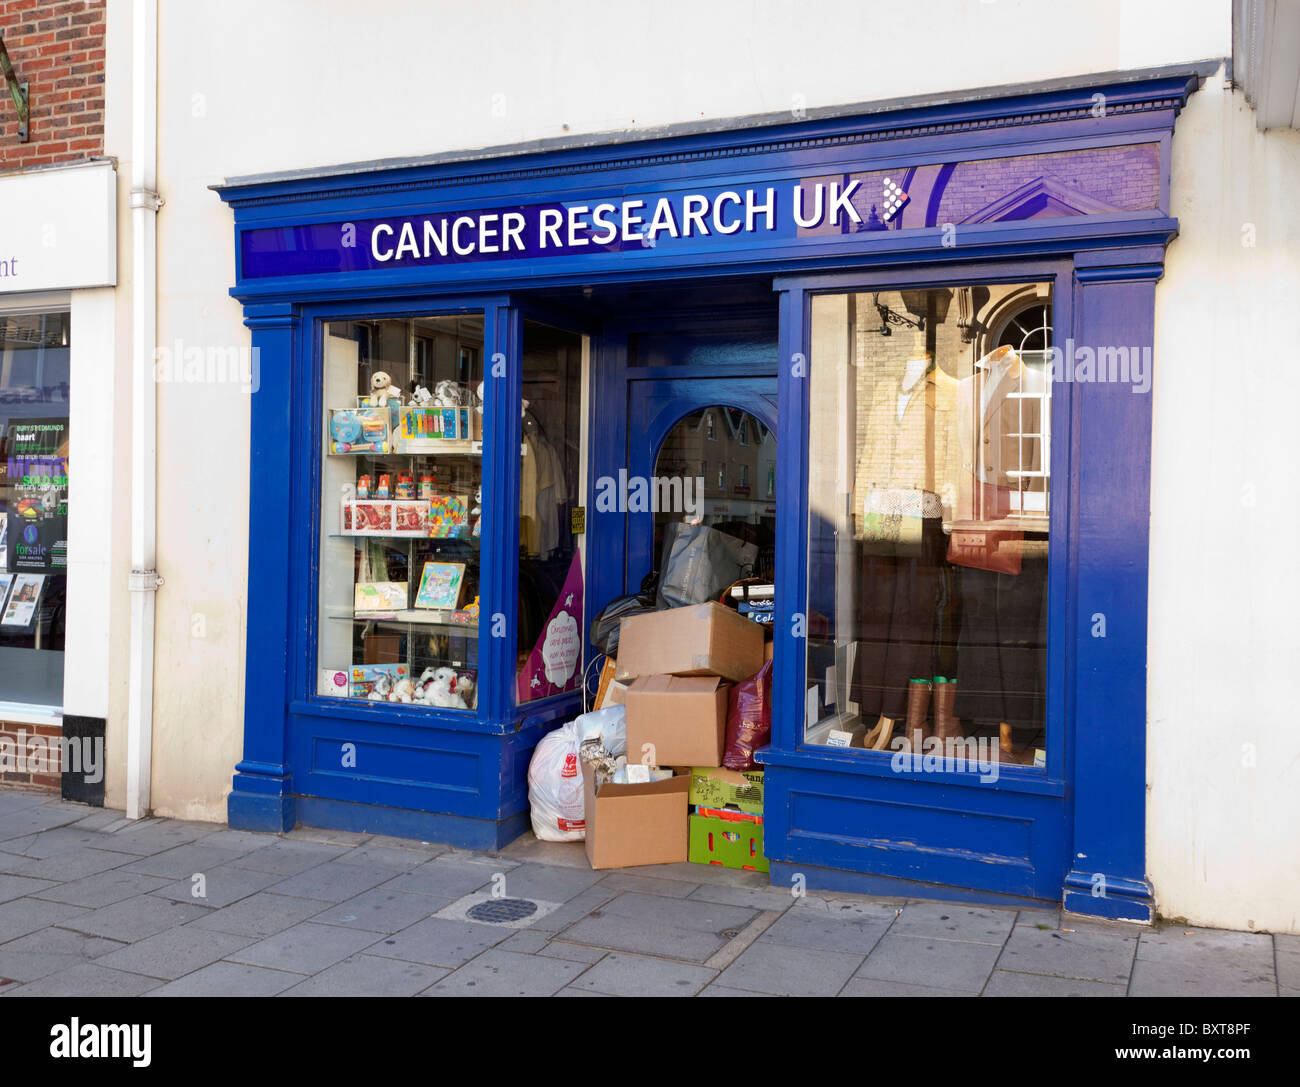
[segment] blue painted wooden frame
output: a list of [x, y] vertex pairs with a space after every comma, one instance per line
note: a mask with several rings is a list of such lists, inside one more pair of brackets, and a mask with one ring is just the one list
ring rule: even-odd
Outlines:
[[[301, 819], [486, 845], [501, 844], [527, 825], [524, 774], [530, 749], [547, 727], [574, 709], [575, 699], [560, 697], [522, 709], [513, 705], [513, 640], [514, 528], [509, 509], [518, 480], [518, 413], [496, 408], [518, 401], [521, 303], [511, 292], [597, 283], [681, 281], [691, 277], [780, 276], [781, 405], [778, 420], [778, 611], [787, 620], [806, 597], [806, 405], [786, 365], [805, 349], [808, 291], [835, 288], [836, 281], [808, 277], [839, 272], [839, 285], [1030, 277], [1025, 268], [1050, 266], [1079, 342], [1149, 343], [1164, 247], [1178, 230], [1168, 205], [1170, 134], [1198, 75], [1189, 71], [1068, 89], [649, 140], [310, 177], [249, 180], [217, 187], [235, 213], [235, 285], [262, 369], [251, 409], [250, 561], [244, 746], [229, 804], [231, 825], [282, 829]], [[500, 351], [506, 372], [490, 386], [485, 455], [484, 583], [507, 623], [508, 637], [480, 643], [480, 659], [493, 677], [474, 715], [429, 715], [401, 707], [330, 707], [309, 696], [314, 650], [320, 322], [328, 316], [447, 312], [450, 306], [485, 312], [485, 361]], [[1137, 142], [1155, 142], [1160, 150], [1158, 206], [1152, 210], [963, 226], [956, 251], [940, 228], [788, 239], [767, 247], [720, 244], [705, 253], [638, 252], [603, 261], [585, 256], [262, 279], [244, 277], [239, 238], [244, 230], [545, 199], [574, 200], [698, 184], [716, 187], [792, 175], [807, 177]], [[1070, 396], [1069, 491], [1056, 490], [1065, 532], [1053, 522], [1052, 631], [1071, 668], [1054, 689], [1054, 713], [1066, 735], [1045, 775], [1011, 772], [1007, 787], [1025, 805], [1020, 822], [1046, 823], [1051, 805], [1065, 808], [1063, 900], [1083, 912], [1142, 919], [1152, 912], [1144, 858], [1145, 643], [1150, 400], [1113, 387], [1091, 386]], [[332, 780], [333, 797], [309, 794], [314, 752], [360, 720], [374, 744], [406, 744], [423, 735], [425, 749], [474, 762], [462, 785], [431, 799], [418, 781]], [[773, 777], [825, 809], [885, 780], [861, 762], [801, 749], [794, 734], [795, 658], [786, 651], [777, 673], [778, 728], [766, 760]], [[942, 893], [1040, 899], [1044, 889], [1015, 857], [972, 848], [941, 857], [918, 848], [912, 864], [882, 878]], [[775, 879], [787, 878], [794, 860], [829, 883], [875, 879], [867, 850], [845, 845], [830, 820], [819, 834], [791, 835], [799, 811], [769, 812], [768, 847]], [[621, 333], [615, 328], [593, 341], [590, 477], [627, 454], [626, 420], [600, 415], [601, 394], [623, 383]], [[929, 807], [965, 815], [962, 783], [927, 781]], [[588, 563], [621, 564], [623, 542], [610, 533], [589, 539]], [[1089, 615], [1108, 615], [1108, 638], [1084, 637]]]

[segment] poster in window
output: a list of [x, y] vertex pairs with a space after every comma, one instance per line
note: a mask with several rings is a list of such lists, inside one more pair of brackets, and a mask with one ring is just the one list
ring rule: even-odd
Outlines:
[[30, 628], [34, 623], [41, 594], [45, 581], [45, 575], [41, 574], [20, 573], [14, 576], [8, 600], [0, 617], [0, 626], [9, 627]]
[[580, 618], [583, 612], [583, 577], [580, 552], [574, 552], [563, 587], [535, 645], [520, 669], [517, 678], [517, 701], [523, 703], [575, 688], [579, 680], [581, 644]]
[[66, 569], [68, 488], [68, 418], [49, 418], [12, 421], [9, 425], [7, 471], [8, 494], [7, 521], [7, 571], [62, 571]]

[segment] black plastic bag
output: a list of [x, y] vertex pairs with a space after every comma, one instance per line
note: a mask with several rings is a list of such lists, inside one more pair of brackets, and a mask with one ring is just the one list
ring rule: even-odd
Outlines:
[[598, 651], [616, 657], [622, 618], [632, 615], [657, 610], [654, 591], [650, 590], [617, 598], [605, 606], [593, 619], [590, 638], [592, 644]]

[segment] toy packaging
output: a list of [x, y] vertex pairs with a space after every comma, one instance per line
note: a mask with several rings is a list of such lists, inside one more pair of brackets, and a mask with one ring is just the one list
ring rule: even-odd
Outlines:
[[350, 485], [344, 485], [340, 509], [340, 533], [346, 535], [374, 535], [424, 537], [427, 531], [430, 502], [417, 499], [354, 498], [356, 493]]
[[331, 409], [329, 425], [330, 453], [345, 453], [368, 454], [394, 452], [400, 410], [395, 402], [383, 407], [360, 406], [356, 408]]
[[429, 502], [428, 523], [428, 536], [441, 538], [446, 537], [468, 538], [470, 531], [469, 503], [464, 497], [453, 495], [436, 496]]
[[408, 592], [408, 582], [360, 582], [355, 585], [354, 611], [359, 612], [392, 612], [405, 610], [407, 606]]
[[409, 678], [409, 670], [407, 665], [402, 663], [385, 663], [387, 664], [355, 665], [351, 668], [350, 695], [354, 698], [368, 698], [376, 692], [377, 685], [391, 688], [404, 679]]

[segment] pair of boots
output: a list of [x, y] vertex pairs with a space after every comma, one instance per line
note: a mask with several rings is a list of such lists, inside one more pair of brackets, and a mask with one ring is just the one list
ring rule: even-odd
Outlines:
[[[935, 675], [933, 682], [928, 679], [913, 679], [909, 682], [906, 715], [903, 721], [903, 734], [907, 738], [909, 750], [922, 754], [924, 739], [934, 736], [945, 742], [949, 738], [961, 738], [963, 734], [959, 720], [953, 714], [956, 692], [956, 681]], [[864, 740], [864, 747], [876, 750], [887, 750], [894, 733], [895, 720], [881, 715], [875, 727], [868, 732]], [[929, 721], [932, 701], [933, 705], [933, 729]]]
[[[914, 679], [909, 682], [907, 707], [904, 728], [910, 750], [915, 753], [923, 753], [925, 740], [932, 736], [944, 743], [950, 738], [961, 738], [963, 734], [959, 720], [953, 714], [956, 692], [956, 681], [942, 676], [935, 676], [932, 682], [926, 679]], [[933, 725], [929, 721], [931, 705], [933, 709]]]

